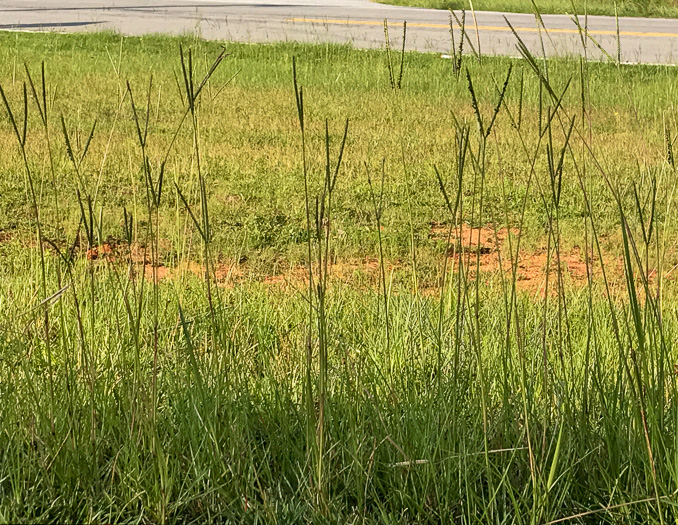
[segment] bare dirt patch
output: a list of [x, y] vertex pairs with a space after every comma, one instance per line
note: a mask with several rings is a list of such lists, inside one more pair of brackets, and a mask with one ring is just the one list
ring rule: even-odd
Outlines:
[[8, 243], [12, 241], [14, 238], [14, 233], [10, 231], [4, 230], [0, 230], [0, 244]]
[[[502, 273], [511, 279], [515, 262], [517, 288], [527, 291], [543, 293], [548, 283], [549, 290], [555, 293], [559, 275], [574, 286], [585, 286], [588, 282], [589, 272], [592, 279], [600, 278], [602, 271], [597, 257], [589, 253], [588, 258], [582, 249], [577, 246], [557, 254], [553, 248], [530, 251], [521, 250], [517, 258], [510, 248], [515, 249], [520, 231], [516, 229], [496, 228], [491, 225], [472, 228], [465, 225], [451, 231], [449, 225], [433, 222], [431, 226], [429, 236], [435, 239], [450, 240], [449, 257], [458, 265], [463, 264], [472, 279], [478, 270], [483, 275]], [[621, 258], [610, 255], [605, 257], [606, 268], [614, 275], [620, 275], [623, 270]], [[508, 245], [510, 235], [512, 244]]]
[[[515, 249], [519, 233], [517, 229], [495, 228], [491, 226], [471, 228], [467, 226], [450, 231], [448, 225], [432, 222], [429, 234], [431, 238], [450, 242], [448, 256], [457, 271], [464, 271], [468, 279], [474, 279], [478, 272], [484, 282], [501, 276], [508, 281], [512, 279], [515, 265], [516, 288], [523, 291], [542, 294], [556, 292], [559, 276], [566, 287], [582, 287], [587, 285], [589, 272], [592, 279], [599, 279], [602, 273], [598, 259], [589, 254], [588, 266], [584, 251], [577, 246], [557, 254], [552, 250], [521, 250], [517, 258], [510, 248]], [[86, 251], [85, 258], [98, 264], [120, 264], [129, 266], [128, 276], [132, 279], [142, 276], [150, 282], [178, 280], [188, 276], [205, 277], [205, 267], [201, 262], [184, 260], [175, 265], [166, 266], [161, 263], [154, 267], [149, 248], [138, 245], [131, 246], [111, 240]], [[261, 275], [244, 258], [239, 261], [221, 260], [211, 268], [211, 275], [218, 286], [231, 287], [240, 283], [257, 281], [267, 286], [292, 290], [304, 289], [308, 284], [308, 268], [304, 265], [293, 265], [275, 274]], [[381, 267], [378, 259], [374, 257], [340, 258], [328, 264], [329, 282], [341, 283], [360, 288], [379, 287], [381, 278]], [[604, 256], [609, 275], [613, 280], [623, 277], [623, 265], [620, 257]], [[405, 269], [409, 264], [397, 261], [385, 261], [385, 273], [388, 280], [394, 272]], [[439, 289], [435, 279], [420, 283], [420, 292], [434, 294]], [[317, 267], [314, 271], [317, 280]]]
[[105, 243], [98, 246], [93, 247], [87, 250], [86, 255], [87, 260], [94, 260], [107, 259], [113, 257], [115, 249], [110, 243]]
[[455, 245], [459, 239], [462, 245], [468, 250], [474, 249], [483, 252], [497, 251], [508, 238], [509, 234], [517, 237], [520, 232], [518, 229], [499, 228], [495, 229], [492, 225], [474, 228], [463, 225], [458, 229], [453, 227], [450, 232], [450, 225], [433, 221], [429, 231], [429, 238], [445, 241], [450, 238], [451, 245]]

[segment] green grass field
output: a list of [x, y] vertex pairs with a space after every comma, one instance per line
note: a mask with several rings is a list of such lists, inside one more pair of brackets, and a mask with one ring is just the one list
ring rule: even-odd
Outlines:
[[[617, 16], [650, 17], [657, 17], [674, 18], [678, 17], [678, 5], [675, 0], [620, 0], [616, 2], [612, 0], [537, 0], [535, 4], [541, 14], [579, 14], [615, 16], [615, 2]], [[472, 8], [478, 11], [493, 11], [523, 13], [534, 13], [534, 7], [531, 0], [473, 0]], [[471, 5], [468, 0], [378, 0], [384, 3], [396, 5], [440, 9], [471, 10]]]
[[228, 44], [222, 61], [220, 45], [188, 38], [0, 33], [0, 492], [0, 522], [282, 523], [671, 523], [678, 519], [678, 360], [677, 217], [675, 206], [676, 69], [596, 63], [464, 57], [460, 62], [414, 53], [392, 56], [338, 46]]

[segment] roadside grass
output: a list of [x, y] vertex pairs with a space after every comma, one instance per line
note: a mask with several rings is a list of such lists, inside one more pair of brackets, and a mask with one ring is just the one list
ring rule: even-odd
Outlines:
[[[284, 260], [295, 266], [303, 258], [305, 229], [303, 199], [299, 191], [299, 149], [289, 90], [292, 55], [305, 56], [298, 66], [308, 94], [309, 126], [313, 126], [309, 161], [315, 169], [323, 164], [322, 131], [324, 117], [338, 123], [349, 117], [351, 124], [344, 169], [335, 198], [335, 227], [344, 233], [336, 250], [346, 257], [377, 256], [365, 162], [374, 170], [386, 159], [388, 205], [382, 222], [387, 234], [387, 251], [392, 259], [409, 259], [408, 188], [415, 188], [419, 205], [412, 208], [414, 232], [425, 249], [435, 251], [440, 241], [430, 237], [431, 223], [444, 221], [444, 208], [431, 166], [450, 167], [450, 149], [455, 137], [452, 117], [473, 118], [465, 81], [454, 76], [450, 63], [434, 55], [408, 54], [404, 89], [393, 97], [383, 54], [334, 46], [320, 47], [297, 45], [254, 46], [229, 44], [230, 58], [211, 80], [207, 94], [214, 94], [239, 70], [233, 82], [218, 95], [203, 126], [203, 148], [210, 175], [208, 186], [216, 249], [228, 260], [244, 256], [265, 275], [273, 273], [276, 260]], [[89, 36], [21, 35], [21, 48], [15, 35], [4, 35], [1, 77], [8, 97], [16, 101], [21, 95], [23, 62], [36, 71], [44, 57], [49, 56], [48, 79], [56, 88], [53, 116], [63, 115], [76, 140], [84, 143], [95, 120], [97, 124], [86, 166], [99, 190], [96, 215], [103, 209], [104, 237], [120, 238], [121, 207], [137, 213], [144, 187], [134, 176], [135, 131], [125, 96], [127, 78], [142, 98], [152, 70], [154, 83], [149, 154], [160, 156], [171, 139], [182, 102], [177, 87], [177, 41], [160, 37], [124, 40], [121, 56], [121, 39], [113, 34]], [[601, 157], [627, 179], [636, 173], [639, 157], [656, 166], [657, 159], [648, 154], [664, 148], [663, 121], [674, 122], [675, 73], [671, 68], [623, 67], [621, 75], [613, 64], [598, 64], [589, 79], [591, 125]], [[537, 125], [539, 84], [518, 61], [500, 58], [486, 60], [482, 67], [467, 59], [481, 106], [488, 109], [509, 63], [517, 68], [505, 97], [516, 113], [521, 103], [519, 77], [523, 76], [521, 124], [531, 130]], [[32, 234], [28, 214], [16, 214], [17, 206], [24, 205], [24, 181], [16, 176], [2, 176], [0, 229], [25, 237]], [[519, 207], [528, 166], [523, 155], [502, 155], [503, 168], [511, 174], [508, 192]], [[1, 121], [2, 172], [16, 174], [22, 168], [7, 121]], [[577, 186], [569, 185], [563, 192], [562, 227], [575, 233], [580, 227]], [[41, 208], [50, 236], [66, 242], [65, 232], [56, 231], [54, 187], [43, 184]], [[581, 82], [578, 66], [566, 60], [549, 64], [553, 83], [562, 89], [571, 75], [573, 87]], [[507, 117], [502, 113], [495, 137], [500, 151], [518, 152], [521, 145]], [[538, 205], [526, 209], [526, 241], [538, 249], [544, 218]], [[178, 196], [161, 203], [160, 218], [166, 231], [176, 232]], [[73, 232], [81, 213], [77, 199], [60, 199], [62, 220]], [[618, 240], [613, 203], [600, 199], [603, 232]], [[170, 155], [173, 179], [192, 170], [192, 156]], [[201, 64], [219, 49], [214, 43], [193, 42]], [[495, 176], [488, 179], [489, 202], [498, 203], [501, 193], [500, 180]], [[54, 148], [55, 162], [63, 170], [70, 164], [64, 148]], [[74, 195], [74, 179], [68, 177], [59, 182], [59, 194]], [[49, 132], [55, 141], [62, 139], [61, 123], [56, 117]], [[30, 135], [28, 146], [44, 154], [42, 137]], [[179, 134], [176, 151], [190, 147], [190, 134]], [[571, 88], [564, 101], [571, 107], [579, 103], [579, 95]], [[402, 153], [407, 157], [408, 186], [403, 172]], [[603, 196], [604, 183], [598, 180], [595, 196]], [[341, 126], [337, 124], [330, 130], [337, 135]]]
[[0, 34], [0, 85], [3, 91], [0, 151], [0, 522], [38, 521], [171, 523], [212, 520], [237, 523], [555, 523], [675, 522], [678, 440], [676, 392], [676, 266], [675, 69], [557, 60], [464, 57], [461, 70], [434, 55], [406, 53], [402, 89], [392, 89], [386, 53], [339, 46], [226, 44], [226, 57], [219, 45], [191, 38]]
[[[537, 0], [536, 4], [541, 14], [566, 14], [615, 16], [615, 1], [611, 0]], [[616, 4], [616, 12], [617, 16], [633, 17], [678, 18], [678, 7], [673, 0], [618, 0]], [[534, 8], [531, 0], [476, 0], [471, 3], [476, 11], [494, 11], [510, 13], [534, 13]], [[468, 0], [378, 0], [382, 3], [404, 6], [439, 9], [469, 10], [471, 7]]]

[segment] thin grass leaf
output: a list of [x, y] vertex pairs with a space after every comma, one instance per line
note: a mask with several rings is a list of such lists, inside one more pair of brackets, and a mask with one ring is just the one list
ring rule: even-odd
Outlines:
[[96, 129], [98, 121], [99, 120], [95, 119], [82, 151], [78, 165], [81, 166], [87, 154]]
[[345, 125], [337, 161], [335, 168], [334, 174], [332, 178], [332, 182], [330, 186], [331, 190], [333, 190], [336, 183], [337, 178], [341, 165], [343, 158], [346, 143], [349, 127], [349, 119], [347, 118], [345, 122]]
[[177, 192], [189, 214], [202, 239], [205, 241], [208, 239], [202, 229], [200, 222], [198, 221], [191, 208], [176, 182], [174, 184]]
[[[209, 69], [201, 81], [194, 93], [194, 98], [197, 99], [202, 91], [209, 81], [219, 66], [226, 57], [230, 56], [226, 51], [226, 47], [222, 47], [222, 51], [220, 53], [213, 62]], [[227, 85], [235, 76], [235, 75], [225, 84]], [[223, 87], [218, 91], [220, 92]], [[212, 99], [215, 97], [211, 97]]]
[[[465, 38], [467, 44], [475, 56], [478, 57], [479, 53], [476, 49], [472, 42], [468, 33], [465, 28], [465, 15], [466, 11], [462, 9], [462, 20], [460, 21], [455, 12], [452, 9], [451, 12], [457, 23], [460, 26], [462, 34], [462, 40]], [[461, 70], [462, 46], [462, 42], [460, 42], [460, 49], [457, 55], [459, 62], [458, 72]]]
[[614, 5], [615, 22], [616, 30], [616, 55], [617, 59], [616, 62], [618, 66], [621, 64], [621, 44], [620, 29], [617, 3], [615, 0]]
[[24, 81], [22, 90], [23, 96], [23, 128], [21, 140], [22, 147], [25, 147], [26, 143], [27, 136], [28, 116], [28, 102], [27, 87]]
[[553, 457], [551, 461], [551, 465], [546, 486], [549, 493], [552, 490], [555, 483], [557, 473], [562, 441], [564, 425], [561, 424], [559, 432], [555, 451]]
[[518, 41], [516, 46], [519, 52], [539, 78], [542, 84], [547, 90], [554, 100], [558, 98], [552, 88], [549, 81], [541, 70], [532, 54], [509, 21], [507, 17], [503, 16], [505, 21]]
[[479, 134], [481, 137], [486, 136], [485, 133], [477, 99], [471, 78], [468, 68], [466, 68], [467, 86], [469, 92], [471, 96], [472, 102], [472, 106], [476, 120], [477, 125]]
[[1, 96], [6, 109], [9, 120], [15, 133], [15, 135], [21, 145], [23, 145], [22, 136], [19, 131], [17, 125], [15, 118], [10, 105], [7, 99], [4, 90], [0, 84], [0, 96]]
[[384, 33], [385, 45], [387, 60], [387, 66], [388, 70], [391, 89], [395, 89], [396, 86], [395, 81], [391, 57], [390, 40], [388, 28], [388, 22], [386, 17], [383, 22], [384, 26]]
[[136, 130], [139, 143], [142, 148], [146, 146], [144, 134], [142, 131], [140, 122], [136, 106], [134, 99], [133, 92], [129, 81], [127, 81], [127, 89], [130, 97], [130, 101]]
[[190, 367], [194, 377], [198, 391], [200, 399], [205, 399], [205, 393], [202, 376], [195, 354], [195, 349], [181, 303], [177, 297], [177, 305], [179, 313], [182, 332], [187, 348]]
[[[179, 48], [180, 52], [180, 60], [184, 82], [187, 103], [191, 111], [193, 111], [194, 99], [192, 95], [192, 75], [191, 77], [192, 72], [187, 71], [187, 69], [184, 55], [183, 46], [180, 44]], [[189, 60], [191, 52], [189, 48]], [[190, 65], [189, 68], [190, 71]]]
[[[33, 80], [26, 62], [24, 62], [24, 67], [30, 88], [31, 88], [31, 93], [36, 103], [38, 110], [40, 118], [43, 124], [47, 124], [46, 115], [43, 109], [41, 98], [38, 94]], [[43, 73], [44, 71], [44, 61], [43, 64]], [[44, 85], [44, 77], [43, 79], [43, 87]]]
[[495, 105], [491, 119], [489, 124], [484, 134], [485, 138], [489, 136], [505, 97], [505, 96], [512, 72], [512, 63], [508, 69], [506, 77], [504, 82], [497, 102]]
[[78, 164], [75, 158], [69, 135], [63, 115], [62, 114], [60, 119], [61, 123], [62, 131], [66, 147], [67, 154], [73, 165], [77, 170]]
[[402, 44], [401, 55], [400, 66], [397, 84], [398, 89], [402, 89], [402, 83], [404, 68], [405, 52], [407, 29], [407, 22], [403, 20], [403, 31]]
[[668, 127], [664, 121], [664, 135], [666, 152], [666, 156], [667, 162], [671, 167], [675, 169], [675, 159], [673, 151], [673, 140], [672, 142], [670, 131]]
[[299, 122], [302, 133], [304, 132], [304, 117], [303, 94], [303, 87], [298, 86], [297, 76], [296, 61], [296, 57], [293, 56], [292, 61], [293, 79], [293, 83], [295, 94], [295, 98], [298, 115]]

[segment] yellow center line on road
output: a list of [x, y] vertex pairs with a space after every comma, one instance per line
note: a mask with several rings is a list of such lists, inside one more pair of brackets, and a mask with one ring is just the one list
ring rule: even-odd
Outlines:
[[[359, 20], [337, 19], [305, 18], [287, 18], [286, 22], [296, 22], [318, 24], [345, 25], [372, 26], [383, 26], [383, 21]], [[624, 31], [620, 31], [619, 36], [647, 37], [662, 38], [678, 38], [678, 33], [656, 32]], [[408, 27], [449, 29], [449, 24], [422, 23], [408, 22]], [[498, 26], [478, 25], [478, 31], [510, 32], [512, 30], [507, 26]], [[550, 34], [579, 34], [579, 30], [575, 28], [554, 28], [545, 30]], [[588, 30], [588, 34], [593, 35], [603, 35], [616, 36], [617, 32], [614, 30]], [[515, 27], [516, 32], [538, 33], [540, 28], [524, 27]], [[466, 31], [474, 31], [474, 25], [466, 25]], [[393, 26], [404, 25], [401, 23], [392, 23]]]

